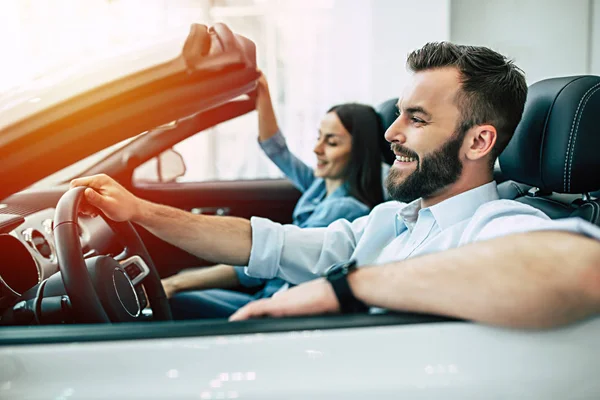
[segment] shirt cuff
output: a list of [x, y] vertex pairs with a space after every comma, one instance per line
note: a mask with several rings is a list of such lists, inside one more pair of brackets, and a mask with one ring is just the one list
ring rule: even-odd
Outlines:
[[269, 156], [276, 155], [287, 149], [287, 145], [284, 137], [281, 131], [277, 131], [274, 136], [266, 140], [262, 141], [259, 140], [259, 145], [265, 153]]
[[251, 217], [252, 237], [252, 245], [249, 262], [245, 272], [252, 277], [267, 279], [271, 279], [276, 277], [280, 262], [283, 245], [284, 234], [282, 225], [260, 217]]
[[244, 287], [248, 287], [248, 288], [260, 286], [260, 285], [264, 284], [264, 280], [257, 278], [248, 276], [245, 271], [247, 267], [241, 266], [234, 266], [234, 270], [237, 276], [239, 283]]

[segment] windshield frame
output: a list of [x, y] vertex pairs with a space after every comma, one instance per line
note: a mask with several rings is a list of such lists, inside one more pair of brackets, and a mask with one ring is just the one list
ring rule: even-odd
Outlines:
[[48, 189], [68, 182], [80, 176], [86, 171], [116, 153], [122, 150], [139, 138], [148, 132], [147, 131], [140, 134], [123, 140], [88, 156], [64, 168], [49, 175], [30, 185], [27, 189]]

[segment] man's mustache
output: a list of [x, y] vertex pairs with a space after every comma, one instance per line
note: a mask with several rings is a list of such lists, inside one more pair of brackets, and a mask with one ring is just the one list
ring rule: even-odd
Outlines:
[[406, 157], [414, 158], [418, 160], [418, 156], [416, 153], [409, 149], [397, 143], [391, 143], [390, 147], [393, 152], [397, 154], [400, 154]]

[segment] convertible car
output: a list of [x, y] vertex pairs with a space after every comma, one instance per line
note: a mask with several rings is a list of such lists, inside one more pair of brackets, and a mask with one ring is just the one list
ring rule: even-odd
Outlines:
[[[246, 217], [257, 215], [287, 224], [299, 194], [286, 180], [185, 182], [187, 167], [177, 146], [254, 110], [257, 73], [254, 43], [216, 24], [206, 36], [200, 26], [194, 26], [186, 41], [167, 41], [148, 49], [82, 64], [63, 76], [45, 78], [0, 96], [0, 399], [172, 398], [195, 399], [363, 398], [592, 399], [600, 398], [598, 343], [600, 316], [558, 329], [534, 332], [502, 329], [446, 316], [394, 313], [254, 320], [231, 323], [223, 320], [173, 321], [159, 279], [184, 268], [209, 264], [161, 241], [139, 226], [78, 215], [81, 191], [68, 189], [69, 179], [96, 173], [109, 174], [138, 196], [193, 212]], [[496, 176], [502, 196], [538, 206], [554, 219], [575, 215], [598, 224], [599, 207], [592, 192], [600, 188], [596, 174], [600, 161], [596, 155], [600, 78], [593, 76], [551, 78], [531, 86], [524, 117], [513, 141], [502, 156]], [[378, 107], [386, 125], [394, 121], [394, 99]], [[389, 147], [382, 146], [382, 159], [390, 161]]]

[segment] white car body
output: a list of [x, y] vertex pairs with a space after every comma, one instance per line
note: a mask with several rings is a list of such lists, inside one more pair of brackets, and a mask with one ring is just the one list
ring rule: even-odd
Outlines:
[[0, 349], [0, 398], [13, 399], [166, 399], [343, 399], [390, 398], [425, 399], [598, 399], [600, 384], [596, 376], [600, 364], [597, 347], [600, 317], [577, 325], [543, 332], [529, 332], [500, 329], [468, 323], [437, 323], [413, 325], [238, 335], [22, 346], [11, 346]]

